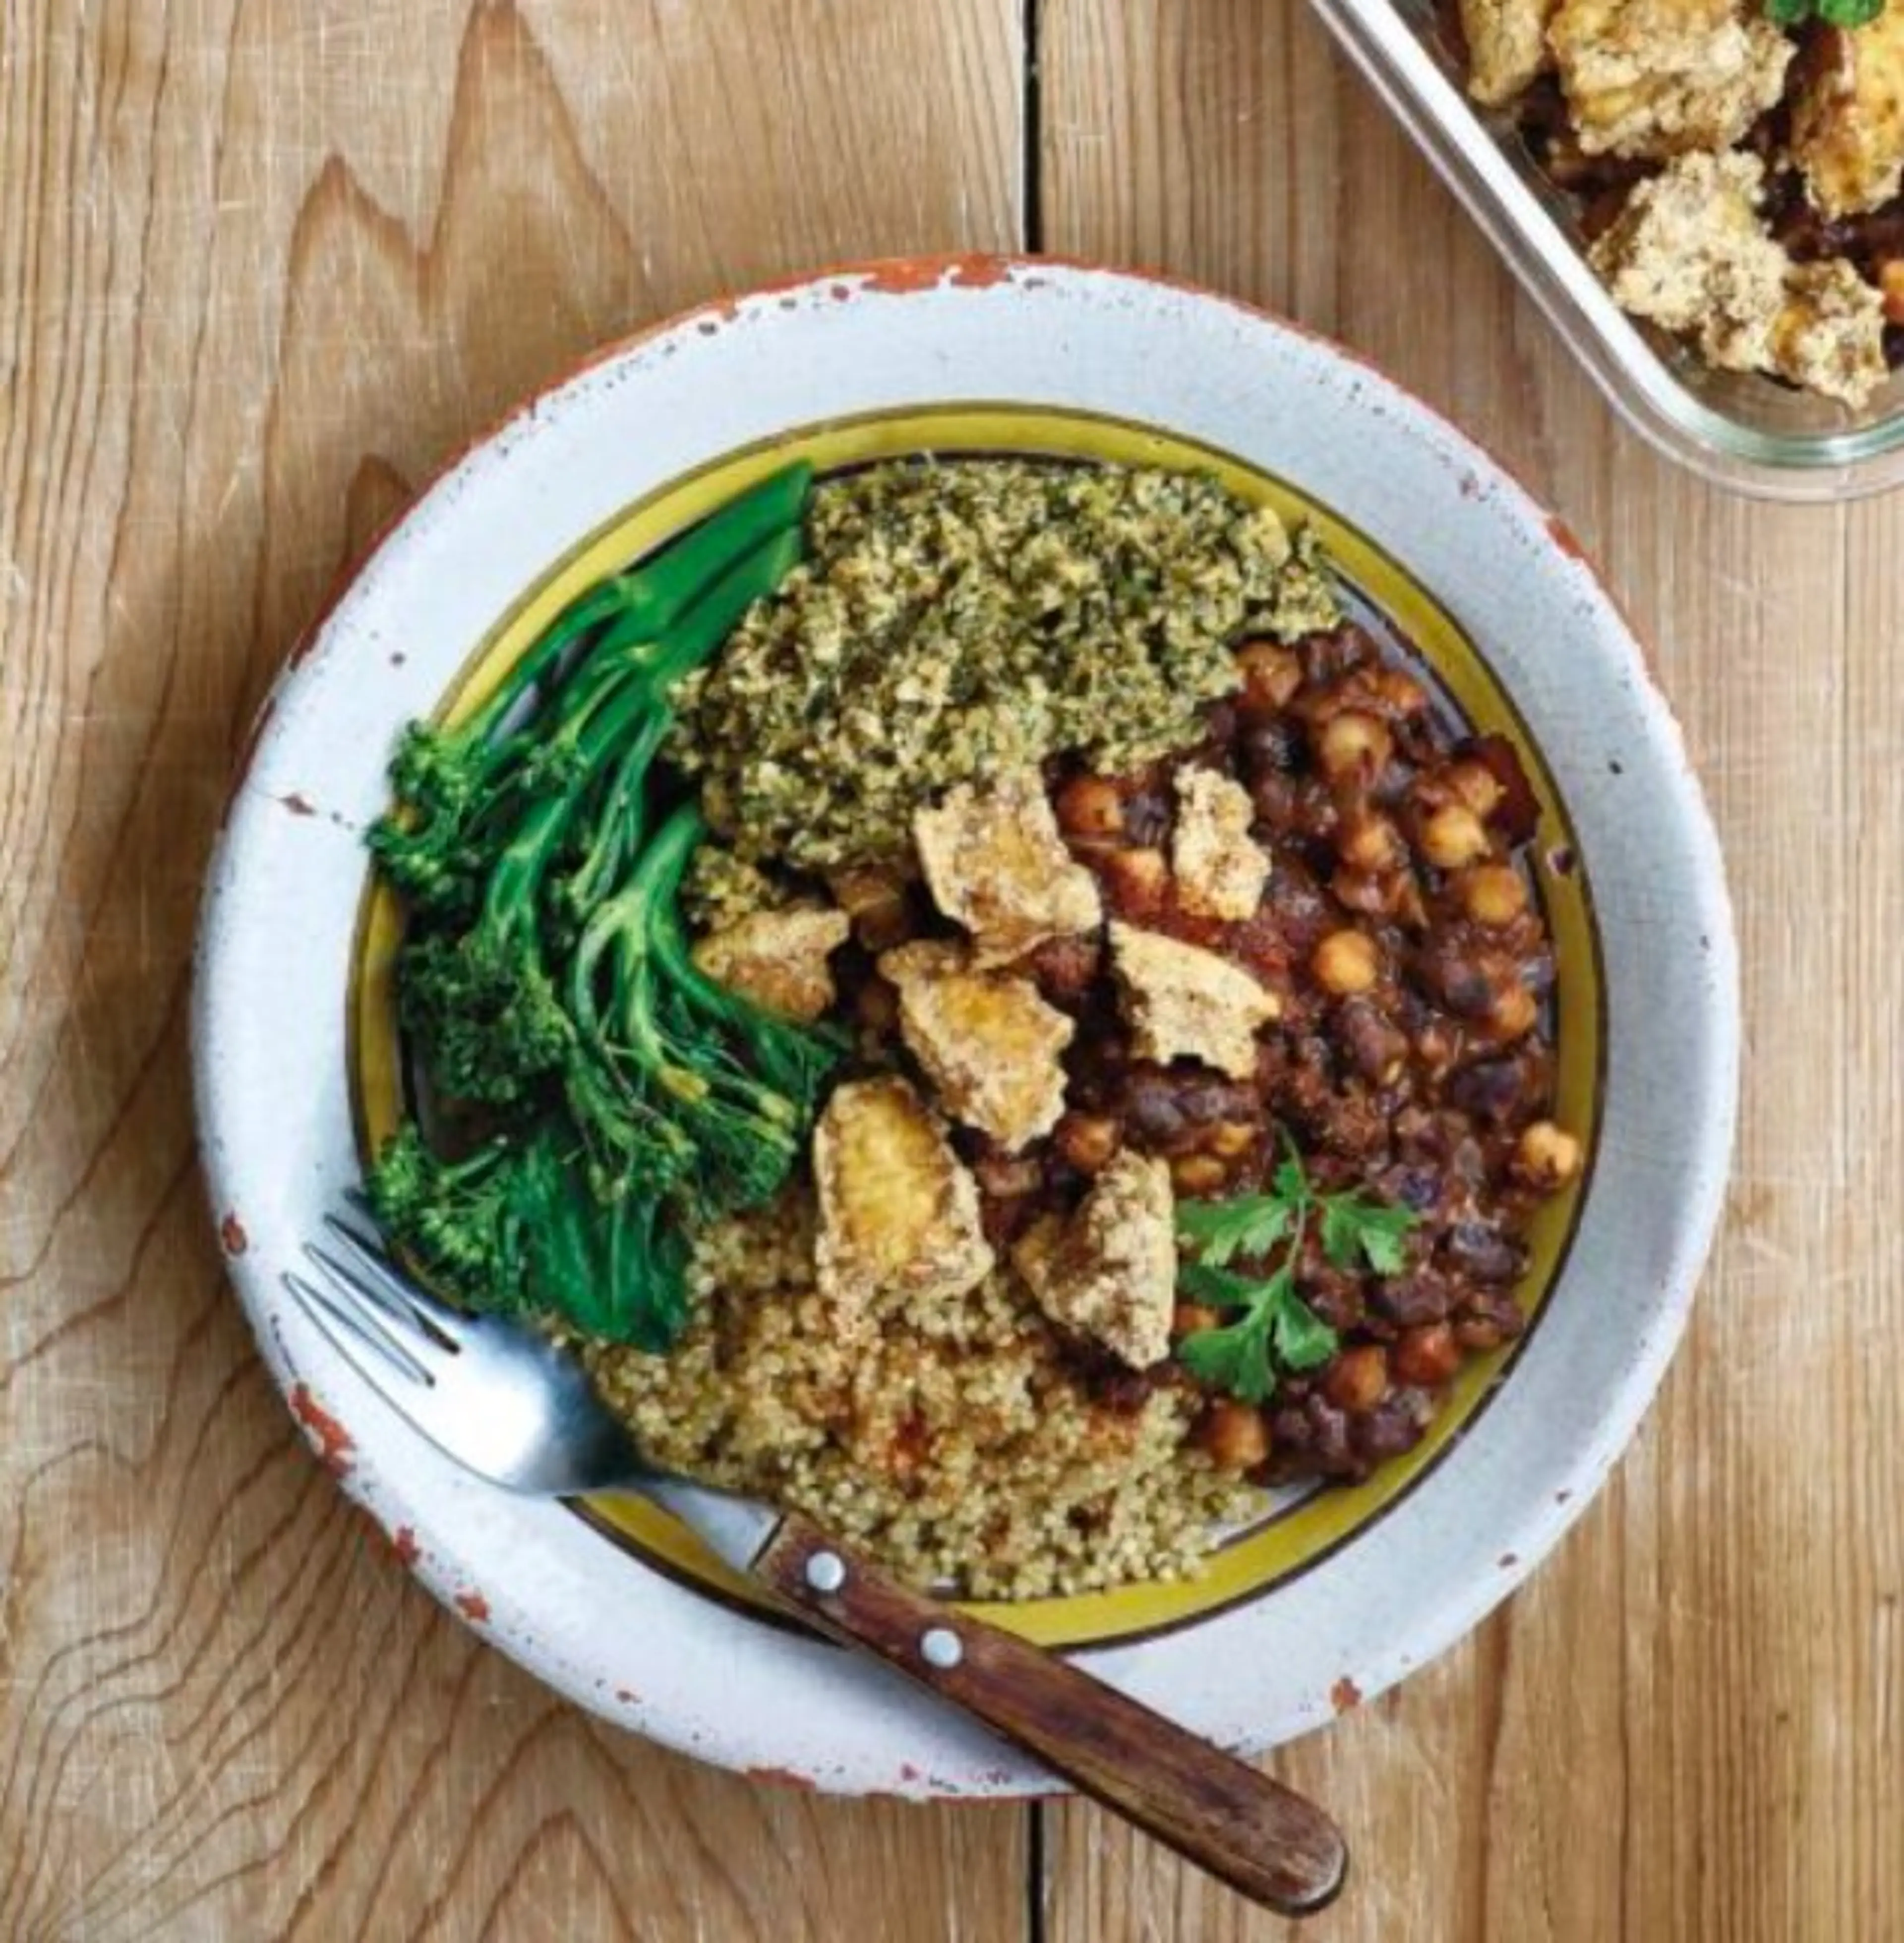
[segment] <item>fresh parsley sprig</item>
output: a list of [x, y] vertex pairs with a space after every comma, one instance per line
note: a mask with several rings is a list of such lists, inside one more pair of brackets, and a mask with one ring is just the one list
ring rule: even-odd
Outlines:
[[1798, 27], [1814, 17], [1832, 26], [1848, 29], [1867, 25], [1883, 13], [1887, 0], [1762, 0], [1765, 17], [1776, 25], [1785, 27]]
[[[1268, 1194], [1182, 1205], [1176, 1217], [1179, 1238], [1196, 1252], [1180, 1271], [1180, 1285], [1193, 1300], [1240, 1313], [1233, 1323], [1190, 1333], [1176, 1346], [1179, 1363], [1200, 1380], [1254, 1404], [1274, 1393], [1279, 1369], [1298, 1371], [1319, 1367], [1336, 1352], [1340, 1339], [1298, 1294], [1294, 1280], [1310, 1223], [1315, 1222], [1325, 1259], [1340, 1271], [1365, 1268], [1382, 1275], [1400, 1273], [1405, 1263], [1405, 1237], [1419, 1218], [1411, 1208], [1376, 1203], [1355, 1191], [1319, 1195], [1292, 1146], [1279, 1165]], [[1226, 1266], [1238, 1257], [1270, 1262], [1267, 1275], [1257, 1278], [1233, 1272]]]

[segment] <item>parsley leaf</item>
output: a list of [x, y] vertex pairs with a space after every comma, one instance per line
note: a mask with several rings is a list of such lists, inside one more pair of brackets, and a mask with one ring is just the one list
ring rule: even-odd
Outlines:
[[1259, 1281], [1202, 1263], [1184, 1265], [1179, 1271], [1179, 1283], [1184, 1291], [1203, 1303], [1221, 1307], [1248, 1307], [1257, 1300], [1263, 1285]]
[[1276, 1355], [1286, 1367], [1299, 1371], [1316, 1367], [1333, 1357], [1340, 1345], [1337, 1333], [1319, 1318], [1291, 1286], [1273, 1304], [1271, 1324], [1272, 1338]]
[[1404, 1238], [1420, 1218], [1409, 1208], [1369, 1203], [1352, 1194], [1324, 1198], [1320, 1239], [1325, 1257], [1336, 1269], [1351, 1272], [1363, 1263], [1378, 1275], [1391, 1275], [1400, 1273], [1406, 1264]]
[[1178, 1345], [1178, 1359], [1194, 1375], [1251, 1403], [1261, 1403], [1274, 1392], [1276, 1378], [1275, 1361], [1296, 1371], [1314, 1367], [1334, 1354], [1339, 1339], [1296, 1293], [1292, 1268], [1286, 1264], [1266, 1281], [1252, 1283], [1218, 1270], [1205, 1272], [1221, 1278], [1224, 1301], [1246, 1308], [1241, 1319], [1225, 1327], [1193, 1332]]
[[1844, 29], [1853, 29], [1869, 24], [1883, 12], [1886, 0], [1762, 0], [1764, 16], [1777, 26], [1789, 28], [1800, 26], [1814, 15], [1829, 25]]
[[1177, 1223], [1179, 1236], [1196, 1245], [1201, 1262], [1219, 1267], [1238, 1255], [1266, 1256], [1288, 1232], [1296, 1210], [1279, 1190], [1278, 1195], [1238, 1197], [1223, 1202], [1188, 1202], [1178, 1209]]
[[1313, 1198], [1313, 1191], [1298, 1153], [1285, 1134], [1285, 1158], [1279, 1164], [1273, 1180], [1276, 1194], [1298, 1209], [1306, 1208]]
[[1229, 1392], [1248, 1403], [1261, 1403], [1273, 1392], [1276, 1380], [1269, 1355], [1269, 1319], [1267, 1310], [1257, 1309], [1236, 1323], [1222, 1328], [1192, 1332], [1178, 1345], [1177, 1356], [1182, 1366], [1209, 1386]]
[[[1186, 1203], [1178, 1209], [1178, 1234], [1198, 1254], [1179, 1269], [1180, 1285], [1192, 1300], [1241, 1314], [1224, 1326], [1192, 1331], [1176, 1346], [1178, 1361], [1201, 1382], [1257, 1404], [1273, 1394], [1279, 1371], [1316, 1368], [1337, 1353], [1340, 1337], [1301, 1298], [1294, 1284], [1313, 1216], [1319, 1220], [1318, 1237], [1325, 1258], [1339, 1271], [1396, 1274], [1405, 1266], [1405, 1237], [1420, 1218], [1411, 1209], [1368, 1201], [1356, 1191], [1318, 1195], [1296, 1150], [1285, 1141], [1285, 1156], [1276, 1169], [1270, 1193], [1220, 1202]], [[1225, 1266], [1236, 1257], [1264, 1259], [1278, 1255], [1266, 1275], [1241, 1274]]]

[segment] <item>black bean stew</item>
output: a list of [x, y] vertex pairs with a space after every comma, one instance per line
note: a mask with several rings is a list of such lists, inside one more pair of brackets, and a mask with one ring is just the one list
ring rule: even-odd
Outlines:
[[[1124, 1146], [1167, 1158], [1179, 1198], [1220, 1198], [1263, 1189], [1288, 1139], [1320, 1192], [1356, 1189], [1415, 1211], [1402, 1274], [1383, 1278], [1331, 1268], [1312, 1235], [1297, 1272], [1297, 1291], [1340, 1339], [1333, 1359], [1305, 1374], [1285, 1374], [1265, 1406], [1208, 1397], [1197, 1435], [1220, 1464], [1264, 1482], [1358, 1479], [1419, 1441], [1465, 1362], [1517, 1336], [1525, 1324], [1515, 1289], [1527, 1266], [1526, 1228], [1537, 1207], [1578, 1173], [1580, 1143], [1553, 1122], [1552, 944], [1516, 852], [1533, 836], [1537, 806], [1510, 744], [1496, 737], [1463, 738], [1445, 726], [1418, 680], [1383, 660], [1367, 632], [1349, 625], [1294, 643], [1245, 643], [1240, 690], [1208, 710], [1200, 746], [1134, 775], [1104, 776], [1066, 766], [1049, 777], [1061, 830], [1100, 881], [1107, 915], [1202, 946], [1243, 967], [1282, 1000], [1281, 1019], [1262, 1031], [1255, 1075], [1239, 1082], [1187, 1060], [1164, 1067], [1133, 1057], [1099, 941], [1073, 938], [1046, 944], [1029, 961], [1046, 997], [1076, 1018], [1067, 1111], [1050, 1137], [1009, 1156], [963, 1134], [994, 1244], [1006, 1246], [1040, 1214], [1079, 1199], [1092, 1177]], [[1256, 913], [1237, 922], [1193, 916], [1180, 907], [1169, 864], [1177, 767], [1217, 767], [1248, 789], [1272, 869]], [[1104, 1397], [1137, 1401], [1157, 1382], [1194, 1383], [1173, 1361], [1141, 1374], [1080, 1349]], [[862, 976], [858, 1007], [876, 1031], [890, 1022], [890, 990]], [[1181, 1304], [1174, 1335], [1214, 1326], [1215, 1312]], [[914, 928], [903, 910], [886, 913], [880, 947]]]

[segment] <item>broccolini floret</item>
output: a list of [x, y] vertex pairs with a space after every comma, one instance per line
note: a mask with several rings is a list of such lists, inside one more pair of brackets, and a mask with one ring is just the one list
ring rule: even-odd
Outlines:
[[392, 766], [398, 806], [370, 838], [380, 868], [409, 901], [410, 935], [398, 960], [398, 1007], [429, 1097], [480, 1110], [490, 1137], [462, 1158], [445, 1158], [408, 1122], [373, 1165], [369, 1193], [385, 1231], [452, 1291], [479, 1308], [537, 1310], [589, 1333], [665, 1349], [686, 1320], [685, 1224], [760, 1202], [778, 1189], [797, 1159], [824, 1079], [844, 1048], [836, 1036], [776, 1017], [711, 981], [694, 965], [677, 906], [682, 874], [704, 827], [692, 801], [674, 804], [656, 766], [672, 721], [668, 694], [676, 680], [713, 654], [754, 601], [773, 591], [801, 555], [798, 520], [811, 474], [803, 466], [765, 480], [650, 563], [606, 584], [564, 612], [486, 703], [458, 726], [407, 733]]

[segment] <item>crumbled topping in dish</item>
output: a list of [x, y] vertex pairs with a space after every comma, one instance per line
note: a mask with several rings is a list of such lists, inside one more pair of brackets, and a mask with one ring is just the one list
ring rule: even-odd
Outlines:
[[1059, 1057], [1075, 1035], [1074, 1022], [1042, 998], [1028, 977], [972, 968], [967, 950], [954, 944], [921, 941], [886, 953], [879, 959], [879, 970], [899, 991], [899, 1024], [904, 1042], [933, 1084], [940, 1103], [954, 1119], [986, 1134], [1009, 1153], [1051, 1131], [1064, 1111], [1065, 1078]]
[[1866, 25], [1855, 29], [1825, 28], [1809, 56], [1792, 110], [1792, 149], [1816, 208], [1829, 219], [1872, 211], [1897, 196], [1904, 181], [1904, 5], [1893, 5]]
[[1126, 1152], [1112, 1159], [1067, 1221], [1049, 1217], [1027, 1232], [1013, 1252], [1013, 1262], [1041, 1308], [1059, 1326], [1100, 1343], [1135, 1369], [1148, 1368], [1169, 1353], [1177, 1269], [1174, 1196], [1167, 1162]]
[[1747, 0], [1561, 0], [1548, 34], [1582, 149], [1587, 154], [1661, 159], [1693, 151], [1728, 149], [1780, 95], [1794, 45]]
[[978, 1285], [993, 1266], [993, 1254], [982, 1232], [976, 1183], [951, 1147], [943, 1128], [907, 1081], [891, 1077], [848, 1082], [835, 1089], [815, 1127], [812, 1153], [821, 1220], [815, 1257], [819, 1289], [837, 1304], [846, 1327], [864, 1318], [878, 1302], [958, 1296]]
[[1211, 951], [1118, 921], [1109, 928], [1122, 1004], [1132, 1030], [1133, 1045], [1139, 1057], [1163, 1063], [1180, 1057], [1196, 1059], [1233, 1078], [1247, 1079], [1255, 1071], [1257, 1029], [1280, 1014], [1280, 1001], [1246, 972]]
[[974, 963], [981, 966], [1010, 962], [1049, 939], [1090, 930], [1101, 920], [1098, 888], [1089, 871], [1073, 860], [1061, 836], [1052, 808], [1035, 772], [1018, 771], [983, 787], [961, 784], [937, 808], [920, 810], [913, 822], [918, 854], [928, 885], [941, 912], [967, 929], [975, 944]]
[[696, 963], [708, 976], [771, 1011], [806, 1021], [818, 1020], [833, 1005], [837, 995], [828, 959], [849, 935], [849, 920], [843, 911], [797, 906], [779, 910], [757, 911], [711, 934], [697, 944], [692, 953]]
[[1172, 867], [1182, 907], [1195, 915], [1233, 920], [1248, 919], [1257, 909], [1270, 869], [1269, 854], [1251, 835], [1254, 809], [1248, 792], [1233, 779], [1208, 769], [1187, 768], [1177, 776], [1178, 817], [1172, 836]]
[[1476, 100], [1496, 106], [1512, 100], [1553, 65], [1546, 31], [1558, 0], [1460, 0], [1460, 16], [1470, 57], [1469, 88]]
[[1771, 369], [1812, 388], [1855, 404], [1884, 377], [1882, 298], [1844, 263], [1795, 266], [1766, 229], [1756, 210], [1764, 165], [1750, 154], [1681, 156], [1660, 175], [1636, 186], [1620, 216], [1594, 247], [1591, 259], [1624, 308], [1693, 337], [1706, 357], [1721, 369]]

